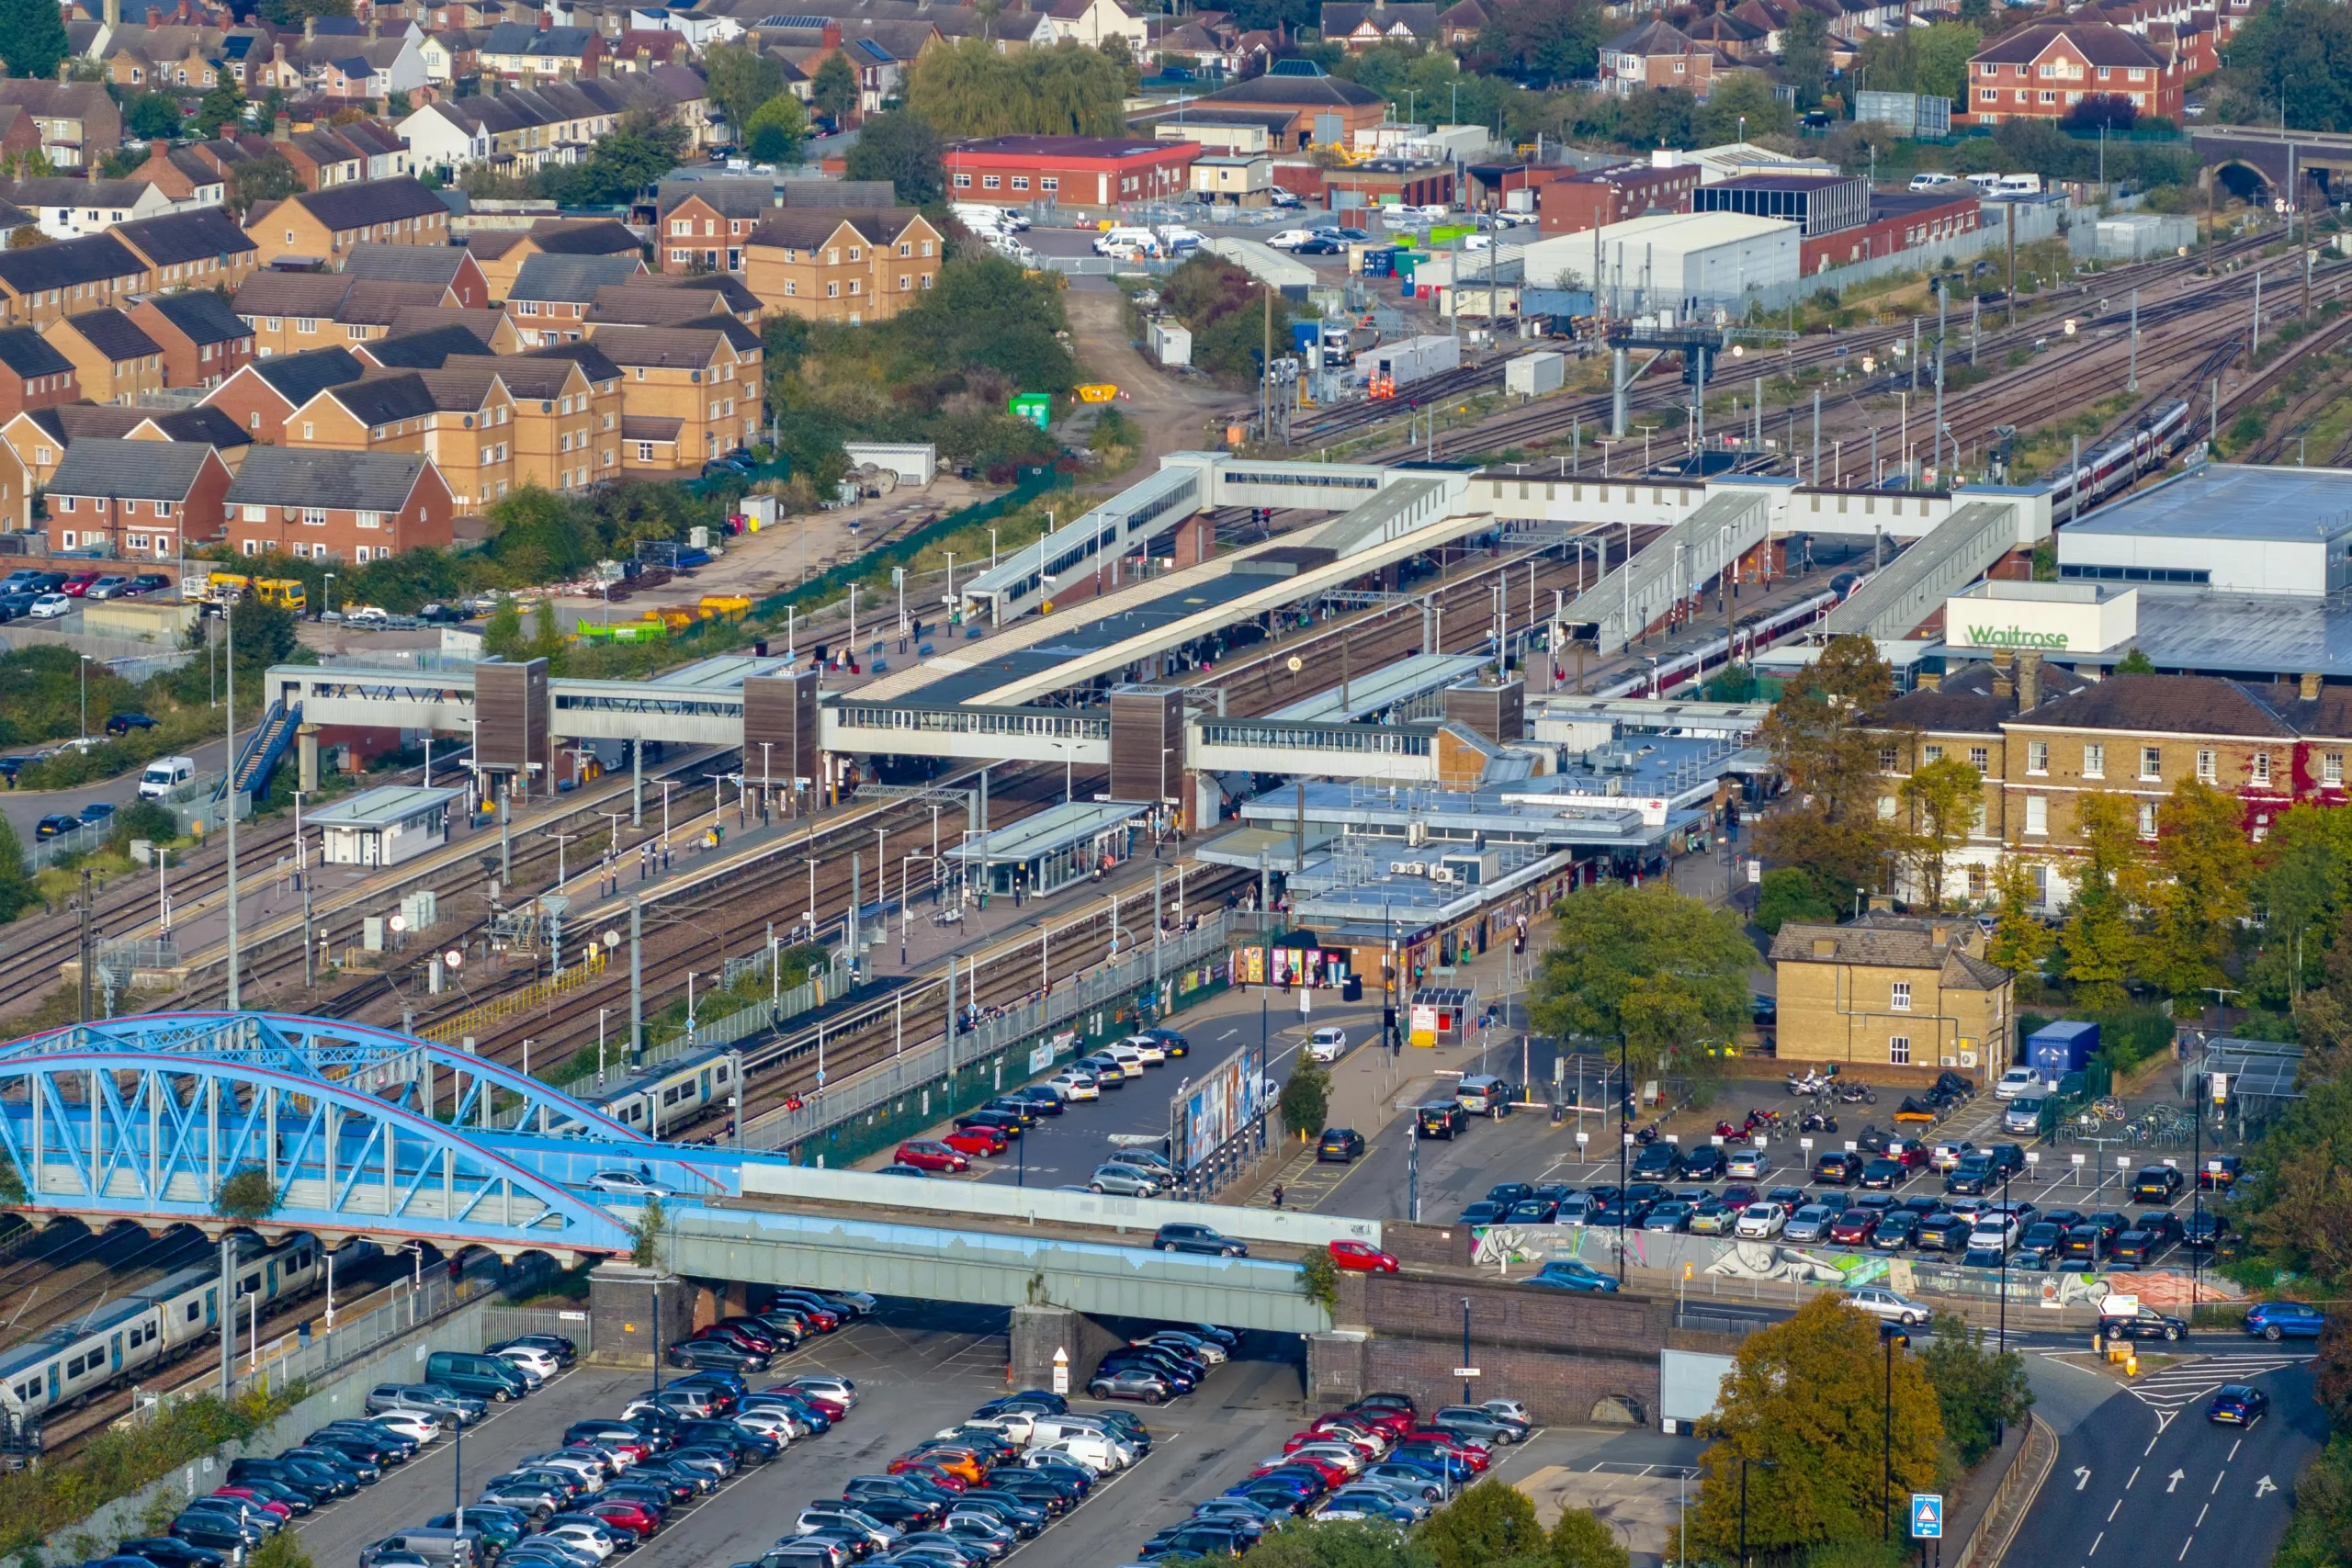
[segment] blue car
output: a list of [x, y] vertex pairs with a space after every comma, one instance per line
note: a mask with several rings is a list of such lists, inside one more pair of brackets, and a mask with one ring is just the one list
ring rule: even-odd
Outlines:
[[1583, 1262], [1575, 1260], [1555, 1260], [1547, 1263], [1534, 1275], [1522, 1281], [1523, 1285], [1586, 1292], [1614, 1293], [1620, 1289], [1619, 1282], [1612, 1277], [1600, 1273]]
[[2208, 1405], [2209, 1423], [2235, 1425], [2250, 1427], [2267, 1413], [2268, 1403], [2267, 1394], [2249, 1385], [2230, 1383], [2218, 1390]]
[[2245, 1333], [2275, 1341], [2289, 1337], [2318, 1337], [2324, 1331], [2325, 1316], [2316, 1308], [2304, 1303], [2289, 1302], [2258, 1303], [2247, 1310], [2244, 1322]]

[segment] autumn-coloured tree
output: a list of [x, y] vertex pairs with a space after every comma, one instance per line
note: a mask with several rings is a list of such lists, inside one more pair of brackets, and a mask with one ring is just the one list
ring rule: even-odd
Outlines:
[[1764, 742], [1792, 785], [1792, 803], [1765, 818], [1758, 829], [1758, 843], [1769, 858], [1805, 871], [1825, 900], [1842, 909], [1857, 887], [1876, 887], [1889, 837], [1877, 803], [1888, 791], [1881, 765], [1882, 737], [1869, 728], [1870, 716], [1894, 695], [1893, 671], [1868, 637], [1835, 637], [1803, 675], [1790, 682], [1761, 728]]
[[1900, 851], [1930, 910], [1941, 911], [1951, 854], [1965, 843], [1983, 815], [1983, 776], [1976, 768], [1953, 757], [1943, 757], [1918, 766], [1902, 783], [1896, 791], [1904, 825]]

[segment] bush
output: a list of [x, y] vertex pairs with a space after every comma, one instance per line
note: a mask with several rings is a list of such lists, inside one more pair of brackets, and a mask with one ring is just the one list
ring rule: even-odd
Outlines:
[[248, 1166], [240, 1169], [223, 1181], [215, 1201], [215, 1212], [222, 1217], [251, 1222], [266, 1217], [277, 1207], [277, 1192], [267, 1174], [258, 1167]]
[[1311, 1248], [1303, 1255], [1300, 1266], [1300, 1286], [1302, 1294], [1309, 1301], [1322, 1307], [1327, 1313], [1335, 1314], [1337, 1310], [1337, 1269], [1326, 1249]]
[[100, 1432], [75, 1459], [0, 1475], [0, 1518], [8, 1522], [0, 1538], [0, 1551], [11, 1553], [37, 1549], [111, 1501], [136, 1492], [198, 1457], [213, 1453], [226, 1443], [248, 1438], [308, 1395], [298, 1383], [271, 1395], [254, 1393], [228, 1404], [210, 1395], [186, 1400], [142, 1424]]
[[1304, 1137], [1321, 1132], [1328, 1122], [1330, 1078], [1328, 1070], [1319, 1064], [1302, 1061], [1295, 1066], [1277, 1102], [1283, 1124], [1291, 1134]]

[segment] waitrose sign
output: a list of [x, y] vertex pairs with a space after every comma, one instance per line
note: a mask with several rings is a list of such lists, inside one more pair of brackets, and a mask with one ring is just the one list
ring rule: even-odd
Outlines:
[[2013, 625], [2006, 627], [1971, 625], [1963, 628], [1965, 645], [1973, 647], [2048, 649], [2065, 649], [2071, 646], [2070, 633], [2061, 630], [2039, 630]]
[[2137, 592], [2085, 583], [1984, 581], [1945, 600], [1945, 644], [1955, 649], [2031, 651], [2052, 654], [2092, 654], [2129, 644], [2137, 633]]

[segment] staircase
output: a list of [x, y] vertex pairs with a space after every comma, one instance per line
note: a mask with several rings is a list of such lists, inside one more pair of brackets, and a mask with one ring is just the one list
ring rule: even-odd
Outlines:
[[215, 801], [230, 799], [235, 793], [250, 791], [257, 802], [266, 797], [267, 780], [290, 743], [300, 720], [300, 708], [289, 711], [282, 702], [273, 702], [259, 726], [250, 734], [215, 793]]

